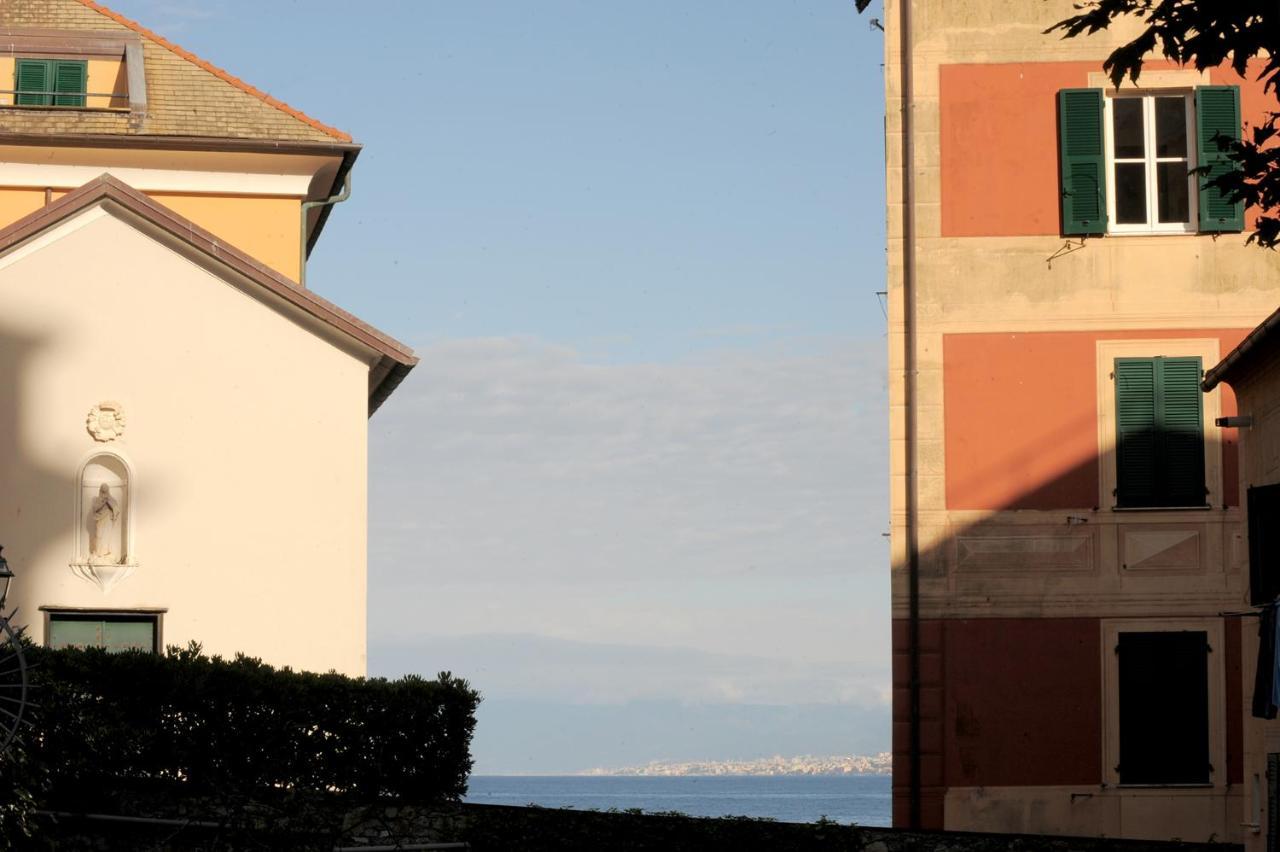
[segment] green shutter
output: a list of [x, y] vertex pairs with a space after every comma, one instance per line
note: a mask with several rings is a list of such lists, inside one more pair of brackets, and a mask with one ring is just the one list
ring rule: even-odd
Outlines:
[[1200, 176], [1199, 209], [1199, 228], [1201, 232], [1236, 232], [1244, 230], [1243, 203], [1230, 203], [1220, 190], [1204, 187], [1206, 182], [1233, 169], [1234, 165], [1225, 152], [1219, 150], [1215, 137], [1219, 135], [1237, 140], [1241, 138], [1240, 94], [1238, 86], [1206, 86], [1195, 89], [1198, 166], [1208, 170]]
[[1101, 89], [1065, 89], [1058, 92], [1061, 174], [1062, 221], [1064, 234], [1105, 234], [1107, 223], [1103, 120], [1103, 94]]
[[1157, 380], [1155, 358], [1122, 358], [1115, 361], [1114, 370], [1117, 425], [1116, 456], [1117, 483], [1116, 505], [1122, 507], [1146, 506], [1155, 505], [1156, 485]]
[[19, 105], [47, 105], [51, 103], [50, 95], [46, 94], [51, 88], [51, 78], [52, 62], [47, 60], [18, 59], [15, 65], [15, 103]]
[[1117, 358], [1114, 367], [1117, 420], [1116, 463], [1117, 478], [1116, 505], [1122, 507], [1198, 506], [1205, 504], [1204, 457], [1201, 380], [1202, 366], [1199, 357], [1177, 358]]
[[54, 83], [53, 90], [58, 93], [53, 98], [53, 106], [84, 107], [87, 79], [87, 61], [54, 61]]
[[1206, 499], [1204, 472], [1204, 452], [1201, 385], [1202, 367], [1200, 358], [1157, 358], [1159, 418], [1158, 422], [1161, 444], [1159, 455], [1164, 505], [1185, 506], [1205, 505]]

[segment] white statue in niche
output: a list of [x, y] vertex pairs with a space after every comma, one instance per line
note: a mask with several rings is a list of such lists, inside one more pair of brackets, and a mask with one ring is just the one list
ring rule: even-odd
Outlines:
[[115, 564], [121, 560], [114, 558], [112, 547], [113, 529], [120, 516], [119, 503], [111, 496], [109, 484], [104, 482], [100, 484], [98, 496], [94, 500], [91, 507], [90, 564]]
[[76, 546], [71, 568], [78, 575], [99, 585], [105, 590], [131, 573], [136, 562], [133, 552], [132, 527], [131, 473], [123, 459], [115, 453], [101, 453], [90, 458], [81, 469], [78, 486]]

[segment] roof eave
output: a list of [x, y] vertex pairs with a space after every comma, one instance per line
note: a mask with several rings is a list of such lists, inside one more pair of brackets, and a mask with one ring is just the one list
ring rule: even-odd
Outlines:
[[239, 249], [225, 243], [201, 227], [108, 174], [104, 174], [59, 199], [0, 229], [0, 252], [5, 252], [31, 239], [59, 222], [102, 202], [115, 203], [215, 262], [243, 277], [378, 356], [375, 367], [385, 374], [370, 386], [369, 414], [373, 413], [418, 361], [412, 349], [257, 261]]
[[1265, 344], [1274, 343], [1277, 330], [1280, 325], [1280, 309], [1277, 309], [1252, 331], [1214, 367], [1207, 372], [1202, 383], [1203, 390], [1207, 392], [1212, 390], [1220, 383], [1230, 383], [1253, 368], [1253, 362]]

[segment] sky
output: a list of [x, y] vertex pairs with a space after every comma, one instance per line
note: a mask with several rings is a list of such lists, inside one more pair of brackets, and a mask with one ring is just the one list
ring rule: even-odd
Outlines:
[[351, 200], [335, 208], [307, 271], [310, 288], [416, 348], [422, 362], [370, 422], [369, 674], [455, 672], [484, 694], [473, 749], [477, 773], [554, 773], [666, 760], [726, 760], [781, 755], [869, 753], [889, 749], [888, 497], [884, 290], [883, 34], [847, 0], [455, 0], [341, 0], [109, 0], [108, 5], [361, 142]]

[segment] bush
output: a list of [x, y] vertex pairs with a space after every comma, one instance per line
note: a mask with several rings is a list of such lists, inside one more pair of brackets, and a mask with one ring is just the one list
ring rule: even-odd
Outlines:
[[434, 682], [412, 676], [393, 681], [279, 670], [253, 658], [205, 657], [195, 645], [163, 655], [136, 652], [113, 654], [97, 649], [31, 650], [36, 699], [35, 730], [25, 738], [30, 758], [51, 770], [55, 786], [62, 791], [101, 789], [115, 782], [175, 781], [194, 795], [272, 789], [301, 793], [339, 794], [361, 802], [390, 797], [430, 803], [457, 800], [464, 794], [472, 762], [469, 751], [479, 696], [466, 682], [443, 672]]

